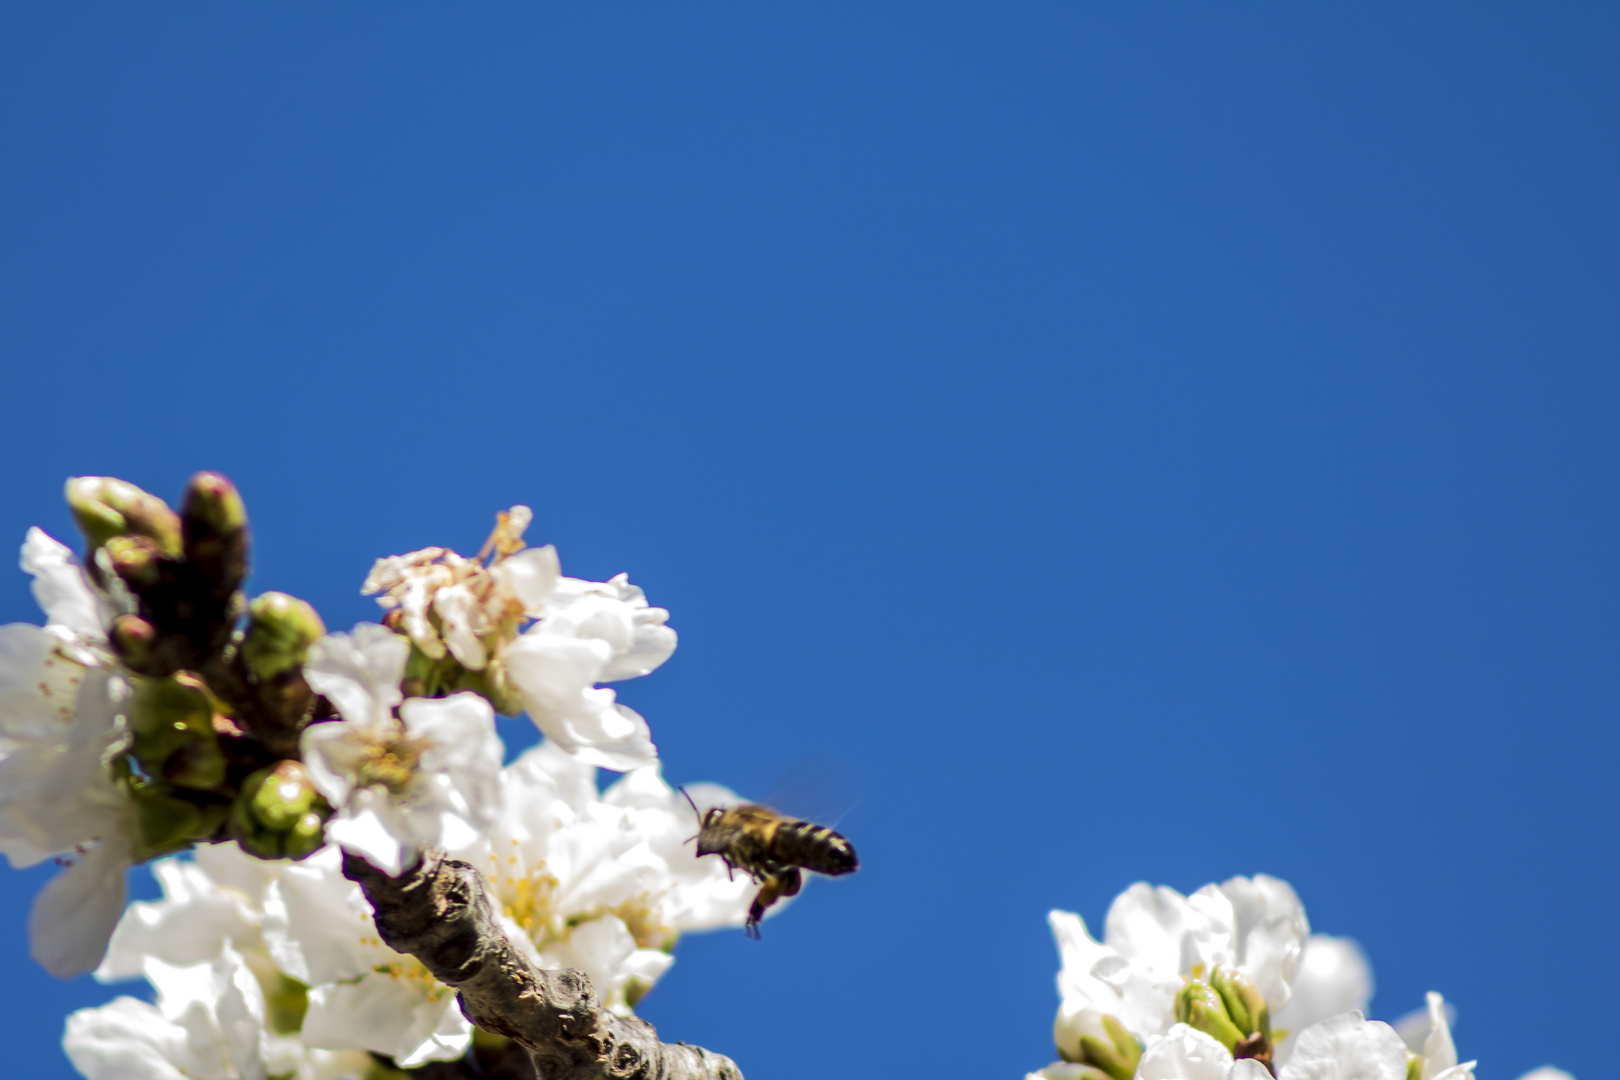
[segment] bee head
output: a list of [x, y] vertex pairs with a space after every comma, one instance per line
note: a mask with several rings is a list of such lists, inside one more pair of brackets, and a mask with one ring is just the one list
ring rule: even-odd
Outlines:
[[[703, 828], [707, 829], [717, 814], [724, 811], [720, 808], [712, 808], [706, 812], [699, 809], [690, 795], [682, 786], [678, 789], [688, 802], [700, 824], [700, 833], [688, 838], [682, 843], [700, 839]], [[698, 854], [705, 854], [700, 840]]]

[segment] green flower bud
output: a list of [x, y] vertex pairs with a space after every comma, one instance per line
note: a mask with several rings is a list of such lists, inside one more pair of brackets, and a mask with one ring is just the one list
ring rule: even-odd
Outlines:
[[114, 536], [104, 544], [113, 571], [138, 595], [156, 585], [163, 579], [165, 556], [159, 545], [149, 538], [136, 536]]
[[319, 811], [312, 809], [301, 816], [287, 832], [284, 847], [285, 857], [295, 860], [306, 858], [322, 847], [325, 841], [324, 827], [327, 815]]
[[147, 775], [160, 776], [177, 786], [202, 789], [217, 787], [225, 778], [225, 764], [213, 726], [214, 705], [209, 693], [196, 677], [187, 674], [168, 678], [142, 680], [136, 690], [128, 713], [133, 736], [132, 751]]
[[250, 775], [244, 782], [231, 810], [232, 833], [245, 849], [262, 858], [302, 858], [321, 846], [325, 819], [330, 813], [330, 807], [314, 788], [302, 762], [284, 760]]
[[284, 593], [268, 592], [254, 599], [250, 606], [250, 621], [241, 648], [243, 659], [259, 678], [267, 679], [302, 665], [309, 646], [325, 634], [324, 622], [310, 604]]
[[181, 512], [182, 545], [185, 557], [195, 568], [214, 600], [222, 602], [233, 594], [247, 575], [248, 534], [245, 508], [238, 492], [228, 479], [216, 473], [197, 473], [188, 485]]
[[1108, 1036], [1106, 1040], [1094, 1035], [1080, 1035], [1080, 1041], [1082, 1063], [1099, 1069], [1113, 1080], [1131, 1080], [1135, 1073], [1142, 1054], [1142, 1048], [1117, 1018], [1106, 1014], [1101, 1021]]
[[65, 493], [70, 510], [92, 549], [99, 547], [115, 536], [126, 535], [141, 536], [155, 541], [163, 553], [176, 557], [181, 549], [179, 517], [162, 500], [125, 481], [110, 477], [76, 477], [67, 482]]
[[199, 525], [218, 535], [240, 532], [247, 524], [245, 506], [238, 491], [230, 481], [221, 474], [206, 471], [195, 474], [190, 480], [184, 497], [182, 517], [188, 527]]
[[1269, 1010], [1264, 996], [1250, 977], [1235, 969], [1217, 966], [1211, 974], [1210, 983], [1219, 995], [1233, 1024], [1246, 1036], [1261, 1035], [1266, 1041], [1270, 1039]]
[[1244, 1033], [1234, 1025], [1219, 994], [1210, 986], [1198, 980], [1189, 980], [1175, 998], [1174, 1013], [1177, 1021], [1184, 1023], [1213, 1037], [1231, 1052], [1244, 1038]]

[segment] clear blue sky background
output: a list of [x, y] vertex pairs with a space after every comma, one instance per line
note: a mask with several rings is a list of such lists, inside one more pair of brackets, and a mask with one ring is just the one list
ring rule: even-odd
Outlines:
[[[843, 761], [863, 792], [846, 825], [864, 857], [856, 878], [817, 886], [757, 944], [732, 934], [689, 939], [644, 1011], [666, 1034], [733, 1054], [752, 1080], [847, 1076], [1010, 1078], [1049, 1060], [1056, 959], [1043, 918], [1056, 905], [1099, 921], [1111, 896], [1137, 878], [1180, 887], [1262, 870], [1293, 881], [1319, 930], [1359, 937], [1379, 976], [1373, 1013], [1391, 1018], [1439, 988], [1459, 1007], [1458, 1043], [1490, 1080], [1551, 1060], [1590, 1080], [1612, 1073], [1616, 931], [1617, 563], [1620, 10], [1601, 5], [930, 3], [6, 5], [0, 12], [0, 538], [19, 543], [28, 524], [68, 531], [58, 492], [67, 474], [118, 473], [172, 498], [193, 469], [226, 470], [249, 497], [260, 545], [254, 585], [307, 596], [339, 627], [373, 614], [356, 589], [372, 557], [435, 543], [476, 546], [496, 508], [527, 501], [573, 574], [633, 573], [683, 634], [672, 664], [623, 694], [650, 718], [672, 780], [715, 779], [757, 794], [807, 755]], [[27, 960], [23, 913], [44, 872], [0, 873], [1, 1026], [9, 1075], [70, 1076], [56, 1044], [65, 1012], [115, 992], [89, 981], [55, 985]], [[0, 620], [38, 620], [21, 573], [0, 575]]]

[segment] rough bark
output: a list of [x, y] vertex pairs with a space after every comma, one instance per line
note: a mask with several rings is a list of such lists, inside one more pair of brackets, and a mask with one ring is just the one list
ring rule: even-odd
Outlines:
[[430, 851], [415, 865], [394, 879], [357, 856], [345, 854], [344, 874], [361, 886], [374, 910], [379, 936], [395, 950], [416, 957], [436, 978], [459, 991], [460, 1007], [469, 1020], [484, 1030], [506, 1036], [526, 1048], [540, 1080], [743, 1080], [732, 1060], [683, 1043], [662, 1044], [653, 1026], [639, 1019], [619, 1017], [601, 1006], [587, 977], [577, 970], [548, 971], [537, 968], [511, 943], [499, 925], [481, 877], [473, 867]]

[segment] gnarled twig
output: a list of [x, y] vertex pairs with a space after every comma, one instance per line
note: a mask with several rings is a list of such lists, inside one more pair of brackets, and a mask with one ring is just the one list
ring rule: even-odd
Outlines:
[[440, 981], [459, 990], [462, 1013], [482, 1029], [509, 1037], [528, 1049], [540, 1080], [743, 1080], [732, 1060], [683, 1043], [661, 1044], [653, 1027], [641, 1019], [620, 1017], [600, 1006], [588, 977], [576, 970], [541, 971], [510, 943], [497, 921], [481, 877], [472, 866], [430, 851], [414, 866], [393, 879], [358, 856], [344, 854], [344, 875], [360, 885], [371, 904], [380, 937], [395, 950], [416, 957]]

